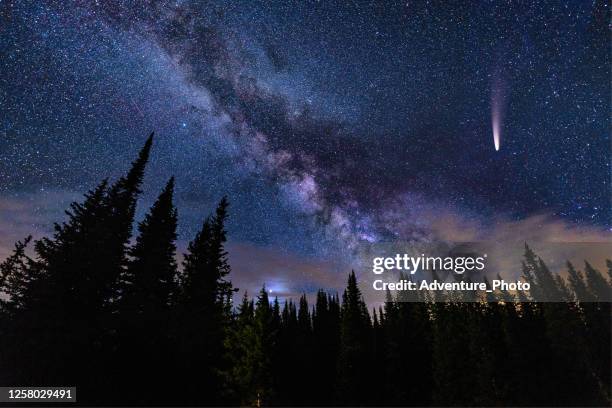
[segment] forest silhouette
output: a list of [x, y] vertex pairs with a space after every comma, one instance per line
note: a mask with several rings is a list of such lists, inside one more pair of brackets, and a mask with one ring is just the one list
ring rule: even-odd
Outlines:
[[607, 261], [606, 276], [586, 262], [582, 272], [568, 263], [567, 279], [552, 273], [533, 251], [526, 246], [521, 274], [552, 299], [566, 299], [562, 302], [536, 303], [520, 292], [517, 298], [493, 294], [483, 301], [421, 299], [417, 302], [388, 294], [384, 306], [369, 312], [352, 271], [342, 295], [318, 290], [314, 304], [309, 304], [306, 295], [282, 303], [269, 297], [265, 286], [253, 299], [245, 292], [237, 305], [232, 300], [237, 290], [229, 279], [230, 268], [225, 247], [229, 201], [224, 197], [189, 244], [180, 266], [177, 262], [177, 211], [173, 203], [174, 179], [170, 179], [134, 232], [136, 206], [153, 142], [152, 133], [126, 175], [115, 181], [104, 180], [79, 202], [71, 203], [66, 222], [55, 225], [53, 236], [32, 242], [31, 236], [16, 243], [14, 252], [0, 266], [0, 386], [77, 386], [78, 405], [264, 405], [489, 406], [610, 406], [611, 309], [607, 300], [612, 289], [612, 262]]

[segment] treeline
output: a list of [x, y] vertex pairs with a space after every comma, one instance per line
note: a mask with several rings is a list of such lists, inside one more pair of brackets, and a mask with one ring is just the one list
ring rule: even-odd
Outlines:
[[176, 261], [177, 213], [173, 203], [174, 182], [171, 178], [137, 229], [136, 239], [132, 241], [135, 208], [153, 139], [151, 134], [129, 172], [114, 183], [105, 180], [85, 195], [83, 203], [72, 203], [65, 223], [56, 225], [54, 236], [35, 241], [32, 258], [26, 250], [32, 239], [17, 242], [14, 253], [0, 265], [0, 386], [76, 386], [80, 404], [151, 405], [510, 405], [610, 405], [611, 312], [608, 300], [612, 275], [612, 263], [608, 261], [608, 280], [587, 263], [582, 273], [569, 264], [568, 281], [553, 275], [533, 252], [527, 248], [522, 273], [554, 299], [566, 298], [565, 303], [533, 303], [526, 299], [490, 298], [488, 302], [436, 301], [407, 302], [390, 296], [381, 308], [369, 312], [352, 272], [342, 296], [319, 291], [312, 306], [303, 295], [298, 302], [269, 299], [265, 286], [253, 300], [245, 293], [239, 305], [231, 303], [236, 290], [228, 279], [230, 270], [225, 249], [228, 202], [223, 198], [214, 213], [204, 220], [201, 229], [189, 244], [180, 268]]

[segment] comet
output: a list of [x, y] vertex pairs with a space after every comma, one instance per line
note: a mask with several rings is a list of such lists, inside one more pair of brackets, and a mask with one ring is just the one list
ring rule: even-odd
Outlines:
[[495, 106], [495, 103], [492, 108], [492, 122], [493, 136], [495, 151], [499, 151], [500, 147], [501, 137], [501, 117], [499, 107]]
[[504, 84], [502, 80], [496, 75], [491, 92], [491, 114], [493, 137], [495, 151], [499, 151], [501, 146], [502, 130], [502, 124], [503, 120], [505, 103]]

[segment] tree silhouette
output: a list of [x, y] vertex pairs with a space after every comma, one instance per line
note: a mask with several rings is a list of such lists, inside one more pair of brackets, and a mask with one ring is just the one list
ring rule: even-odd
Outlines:
[[26, 294], [31, 283], [35, 277], [32, 274], [33, 269], [32, 265], [34, 261], [29, 257], [25, 253], [26, 248], [33, 238], [29, 236], [22, 241], [18, 241], [15, 245], [15, 248], [10, 256], [0, 264], [0, 291], [3, 295], [0, 299], [0, 309], [6, 317], [13, 316], [18, 312], [23, 310], [26, 304]]
[[336, 375], [335, 364], [329, 362], [335, 362], [338, 354], [339, 346], [340, 307], [338, 301], [338, 297], [327, 294], [323, 290], [319, 290], [316, 297], [315, 310], [312, 317], [313, 332], [312, 355], [313, 372], [311, 376], [313, 381], [312, 388], [319, 391], [316, 393], [311, 393], [311, 403], [317, 405], [329, 404], [333, 400], [336, 380]]
[[226, 235], [225, 224], [227, 217], [228, 200], [223, 197], [218, 206], [214, 216], [206, 218], [201, 229], [188, 246], [188, 251], [185, 255], [177, 300], [177, 317], [181, 355], [180, 359], [185, 391], [184, 395], [187, 402], [199, 400], [202, 396], [202, 389], [209, 403], [217, 403], [222, 396], [228, 392], [224, 378], [228, 370], [228, 349], [226, 344], [231, 324], [231, 299], [233, 292], [232, 284], [225, 279], [230, 270], [225, 249]]
[[354, 271], [352, 271], [348, 279], [347, 287], [342, 298], [340, 332], [340, 352], [338, 360], [338, 384], [337, 389], [339, 401], [344, 404], [355, 405], [362, 404], [367, 401], [367, 391], [369, 387], [368, 376], [363, 374], [367, 372], [371, 361], [371, 351], [370, 336], [371, 324], [366, 305], [359, 289]]
[[131, 259], [121, 281], [121, 296], [117, 302], [119, 347], [115, 364], [124, 364], [128, 368], [119, 372], [117, 387], [123, 390], [121, 400], [126, 401], [139, 402], [139, 396], [146, 395], [146, 390], [153, 386], [162, 390], [169, 377], [167, 373], [156, 372], [158, 367], [169, 367], [174, 356], [169, 335], [170, 329], [172, 299], [177, 289], [176, 239], [177, 211], [173, 204], [174, 178], [171, 178], [145, 218], [138, 226], [139, 234], [134, 245], [129, 252]]

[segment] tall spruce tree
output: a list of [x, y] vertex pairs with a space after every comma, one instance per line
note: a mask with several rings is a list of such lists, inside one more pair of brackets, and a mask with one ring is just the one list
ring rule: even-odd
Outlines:
[[13, 367], [9, 370], [0, 370], [0, 383], [8, 385], [18, 385], [21, 378], [27, 378], [27, 370], [33, 368], [29, 363], [20, 361], [24, 356], [19, 352], [22, 340], [19, 335], [23, 332], [22, 326], [28, 323], [21, 319], [26, 300], [25, 295], [33, 279], [32, 272], [33, 261], [25, 252], [27, 246], [31, 240], [31, 235], [25, 239], [17, 242], [13, 251], [0, 265], [0, 367]]
[[371, 360], [371, 323], [367, 308], [358, 285], [354, 271], [349, 274], [347, 286], [343, 294], [342, 300], [340, 330], [340, 351], [338, 359], [338, 373], [337, 394], [341, 404], [357, 405], [368, 403], [368, 391], [369, 387], [368, 376], [368, 370]]
[[254, 372], [254, 381], [250, 403], [257, 406], [268, 405], [276, 399], [276, 391], [274, 388], [272, 358], [275, 346], [276, 333], [274, 331], [274, 322], [275, 318], [269, 300], [268, 293], [264, 285], [258, 294], [254, 316], [255, 342], [253, 353], [256, 355], [256, 364]]
[[[168, 383], [173, 368], [171, 363], [174, 352], [169, 334], [171, 318], [171, 303], [176, 291], [177, 267], [175, 259], [176, 253], [176, 245], [177, 211], [173, 204], [174, 178], [171, 178], [138, 228], [139, 234], [134, 245], [130, 250], [131, 259], [122, 280], [121, 297], [118, 302], [119, 320], [119, 348], [116, 357], [127, 367], [116, 376], [119, 381], [117, 388], [123, 390], [121, 402], [152, 403], [166, 401], [167, 395], [163, 395], [164, 385]], [[161, 390], [153, 397], [147, 391], [151, 387]], [[158, 358], [152, 359], [153, 354]]]
[[112, 301], [116, 299], [120, 276], [124, 271], [127, 264], [127, 246], [131, 237], [137, 200], [141, 192], [140, 188], [143, 181], [145, 169], [148, 162], [153, 141], [154, 133], [151, 133], [147, 139], [137, 158], [133, 163], [128, 173], [111, 186], [106, 197], [106, 202], [109, 212], [107, 223], [109, 239], [112, 239], [107, 244], [106, 264], [102, 264], [107, 272], [103, 275], [106, 280], [102, 285], [107, 286], [110, 296], [106, 299]]
[[474, 328], [475, 309], [472, 303], [450, 302], [439, 301], [433, 305], [433, 328], [434, 332], [433, 347], [433, 377], [434, 381], [433, 400], [435, 405], [474, 405], [476, 394], [472, 391], [478, 388], [478, 356], [473, 354], [470, 346]]
[[283, 359], [281, 343], [282, 319], [280, 305], [278, 297], [275, 297], [272, 306], [271, 312], [272, 314], [270, 332], [271, 330], [271, 358], [270, 356], [271, 364], [272, 388], [274, 391], [274, 399], [269, 403], [279, 405], [282, 395], [279, 391], [282, 381], [281, 377], [285, 374], [279, 369], [282, 365], [281, 359]]
[[610, 285], [599, 271], [592, 267], [592, 266], [589, 262], [585, 261], [585, 266], [584, 273], [586, 284], [589, 290], [593, 296], [596, 301], [601, 302], [608, 302], [612, 301], [611, 293], [612, 289]]
[[214, 215], [204, 221], [202, 228], [188, 246], [188, 251], [184, 257], [180, 291], [178, 298], [178, 317], [181, 346], [184, 362], [183, 371], [187, 402], [200, 401], [203, 394], [209, 403], [219, 403], [222, 395], [227, 392], [224, 379], [229, 368], [226, 343], [231, 323], [231, 302], [233, 293], [232, 284], [226, 278], [230, 271], [225, 244], [227, 239], [225, 225], [227, 218], [228, 200], [224, 197], [218, 205]]
[[[21, 358], [26, 366], [31, 362], [32, 366], [24, 367], [25, 378], [19, 378], [20, 383], [44, 383], [61, 382], [81, 385], [82, 396], [89, 391], [88, 386], [96, 372], [80, 362], [90, 354], [92, 363], [96, 363], [99, 350], [100, 326], [106, 291], [101, 286], [97, 275], [104, 273], [98, 264], [106, 254], [105, 247], [108, 237], [105, 221], [109, 211], [104, 203], [108, 185], [104, 180], [98, 187], [86, 194], [84, 203], [72, 203], [67, 213], [69, 220], [62, 224], [56, 224], [53, 238], [43, 238], [35, 243], [36, 259], [30, 270], [32, 278], [22, 299], [23, 303], [19, 318], [24, 324], [17, 327], [20, 346]], [[51, 348], [55, 353], [48, 353]]]
[[225, 379], [225, 381], [229, 384], [230, 392], [225, 402], [230, 402], [235, 405], [240, 405], [242, 406], [252, 404], [256, 397], [254, 392], [256, 379], [256, 373], [258, 362], [258, 354], [254, 352], [257, 344], [255, 325], [255, 317], [254, 313], [255, 309], [253, 300], [248, 298], [246, 290], [241, 303], [238, 307], [228, 338], [228, 345], [230, 349], [230, 369]]
[[[428, 405], [431, 397], [431, 327], [428, 306], [425, 302], [418, 302], [415, 294], [400, 292], [395, 299], [387, 289], [385, 303], [379, 314], [384, 340], [384, 344], [377, 359], [382, 362], [381, 372], [382, 382], [380, 388], [383, 392], [380, 398], [388, 405], [412, 404], [421, 405]], [[411, 279], [404, 276], [400, 273], [400, 279]]]
[[35, 277], [32, 274], [33, 270], [32, 265], [34, 262], [25, 252], [26, 248], [33, 238], [29, 236], [22, 241], [16, 243], [12, 254], [0, 264], [0, 311], [5, 313], [7, 317], [13, 317], [26, 306], [26, 295], [29, 286]]
[[139, 235], [134, 246], [130, 250], [131, 259], [122, 280], [122, 290], [120, 302], [121, 312], [137, 314], [147, 319], [167, 312], [172, 298], [176, 291], [177, 267], [175, 258], [176, 254], [176, 245], [177, 211], [173, 204], [174, 178], [171, 178], [145, 218], [138, 226]]
[[331, 403], [334, 399], [334, 393], [336, 378], [336, 374], [335, 370], [327, 369], [331, 362], [335, 362], [337, 358], [339, 345], [339, 333], [340, 311], [337, 296], [328, 295], [323, 290], [319, 290], [316, 297], [315, 310], [312, 317], [313, 329], [313, 352], [311, 357], [316, 371], [312, 379], [314, 383], [312, 388], [318, 391], [311, 396], [313, 405], [322, 405]]
[[599, 271], [592, 267], [590, 263], [585, 261], [584, 279], [583, 283], [588, 293], [588, 300], [580, 304], [583, 314], [586, 333], [586, 338], [585, 342], [589, 351], [588, 359], [590, 368], [595, 373], [595, 379], [599, 389], [599, 403], [608, 403], [612, 400], [611, 385], [612, 379], [611, 375], [612, 367], [610, 348], [612, 341], [612, 310], [610, 302], [612, 288], [609, 283]]
[[571, 262], [567, 262], [568, 274], [568, 281], [571, 289], [575, 296], [576, 301], [581, 302], [594, 301], [589, 291], [584, 279], [584, 275], [578, 270], [577, 271]]
[[295, 339], [295, 362], [300, 369], [295, 372], [295, 379], [296, 384], [293, 404], [308, 405], [313, 404], [313, 394], [311, 391], [314, 386], [315, 368], [313, 365], [313, 358], [315, 351], [313, 348], [312, 323], [309, 307], [306, 294], [302, 294], [299, 300], [299, 304], [297, 314], [297, 331]]
[[298, 324], [297, 311], [295, 305], [291, 299], [285, 301], [281, 316], [281, 326], [280, 331], [277, 336], [277, 343], [276, 352], [278, 356], [274, 371], [278, 374], [276, 382], [276, 391], [275, 402], [281, 405], [293, 405], [297, 404], [295, 396], [299, 394], [299, 389], [300, 385], [294, 376], [290, 375], [297, 365], [299, 351], [296, 340], [298, 331]]

